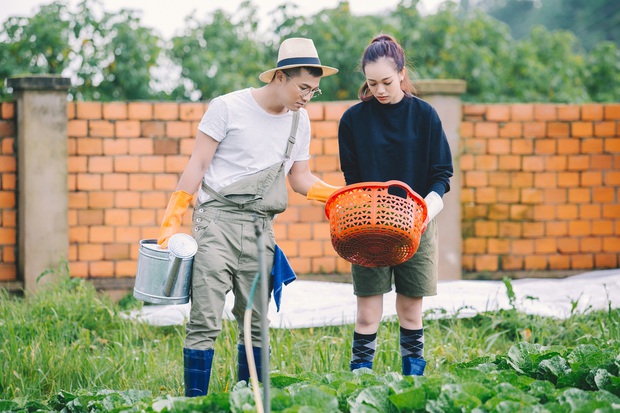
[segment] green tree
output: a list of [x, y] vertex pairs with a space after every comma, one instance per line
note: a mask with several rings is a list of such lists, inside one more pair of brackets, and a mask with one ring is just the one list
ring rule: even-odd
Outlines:
[[508, 24], [515, 38], [520, 39], [527, 37], [532, 29], [536, 26], [542, 25], [551, 31], [560, 30], [571, 31], [588, 51], [602, 41], [611, 41], [620, 47], [620, 3], [615, 0], [508, 0], [482, 0], [477, 3], [490, 15]]
[[[64, 2], [58, 1], [45, 5], [32, 17], [11, 17], [3, 25], [0, 37], [7, 41], [0, 43], [0, 79], [23, 74], [59, 74], [72, 78], [71, 96], [77, 99], [113, 100], [118, 99], [147, 99], [153, 97], [151, 70], [155, 66], [160, 50], [160, 40], [152, 31], [141, 26], [135, 11], [122, 10], [114, 14], [104, 12], [100, 19], [95, 16], [97, 8], [102, 8], [101, 0], [84, 0], [78, 6], [76, 12], [70, 11]], [[9, 95], [3, 87], [0, 97], [7, 99]]]
[[[0, 78], [4, 84], [4, 79], [13, 76], [28, 74], [62, 74], [70, 63], [71, 55], [71, 49], [69, 43], [70, 23], [68, 18], [70, 14], [65, 4], [58, 2], [42, 6], [37, 15], [30, 17], [10, 17], [3, 23], [0, 35]], [[0, 90], [0, 99], [6, 99], [10, 96], [3, 86]]]
[[250, 86], [259, 86], [258, 75], [276, 60], [266, 57], [266, 46], [259, 41], [257, 13], [256, 7], [249, 1], [245, 1], [240, 6], [234, 18], [221, 10], [215, 11], [211, 19], [202, 21], [191, 15], [186, 18], [187, 29], [184, 34], [173, 38], [170, 59], [181, 68], [182, 78], [181, 84], [172, 92], [172, 96], [179, 99], [206, 100], [234, 90]]

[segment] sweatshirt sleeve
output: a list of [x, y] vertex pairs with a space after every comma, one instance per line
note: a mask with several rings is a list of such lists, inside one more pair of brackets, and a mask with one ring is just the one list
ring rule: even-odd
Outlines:
[[339, 123], [338, 136], [340, 163], [341, 167], [347, 185], [360, 182], [360, 175], [354, 136], [350, 123], [350, 114], [347, 110], [343, 115]]
[[450, 147], [437, 112], [432, 109], [431, 116], [431, 141], [429, 157], [429, 163], [428, 184], [429, 192], [433, 191], [442, 196], [450, 190], [450, 179], [453, 175], [453, 168], [452, 157]]

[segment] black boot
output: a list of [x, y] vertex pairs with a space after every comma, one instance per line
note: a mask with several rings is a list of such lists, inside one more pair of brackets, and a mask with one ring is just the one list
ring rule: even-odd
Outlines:
[[[249, 385], [250, 379], [249, 364], [247, 358], [245, 345], [239, 344], [238, 347], [238, 381], [246, 381]], [[253, 354], [257, 372], [259, 382], [262, 382], [262, 377], [261, 348], [252, 346], [252, 350]]]
[[214, 351], [213, 349], [205, 350], [200, 350], [185, 348], [183, 349], [184, 359], [184, 369], [185, 397], [192, 397], [207, 395], [209, 384]]

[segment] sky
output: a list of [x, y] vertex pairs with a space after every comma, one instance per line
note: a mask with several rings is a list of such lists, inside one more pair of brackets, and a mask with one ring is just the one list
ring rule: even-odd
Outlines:
[[[167, 1], [145, 0], [103, 0], [103, 10], [113, 12], [123, 8], [139, 10], [143, 26], [155, 28], [165, 38], [171, 38], [182, 29], [185, 17], [194, 11], [201, 18], [217, 9], [221, 9], [233, 14], [244, 0], [181, 0]], [[284, 2], [292, 3], [298, 6], [297, 13], [303, 15], [308, 14], [312, 15], [326, 8], [335, 8], [341, 0], [252, 0], [252, 3], [258, 7], [259, 18], [262, 23], [269, 22], [268, 14]], [[54, 0], [0, 0], [0, 23], [4, 22], [9, 16], [30, 16], [35, 15], [41, 5], [52, 3]], [[356, 15], [366, 15], [394, 9], [400, 0], [349, 0], [351, 12]], [[423, 13], [432, 13], [443, 0], [421, 0], [419, 10]], [[64, 0], [70, 5], [76, 5], [80, 0]]]

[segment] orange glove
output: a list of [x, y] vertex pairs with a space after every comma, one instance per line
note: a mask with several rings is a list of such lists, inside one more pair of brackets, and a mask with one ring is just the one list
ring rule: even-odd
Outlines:
[[307, 200], [316, 200], [325, 203], [334, 192], [343, 187], [337, 186], [333, 186], [328, 184], [321, 180], [317, 180], [309, 189], [307, 195]]
[[178, 190], [172, 194], [163, 219], [157, 242], [162, 248], [166, 249], [167, 247], [169, 238], [176, 233], [177, 233], [181, 225], [182, 219], [193, 197], [192, 195], [182, 190]]

